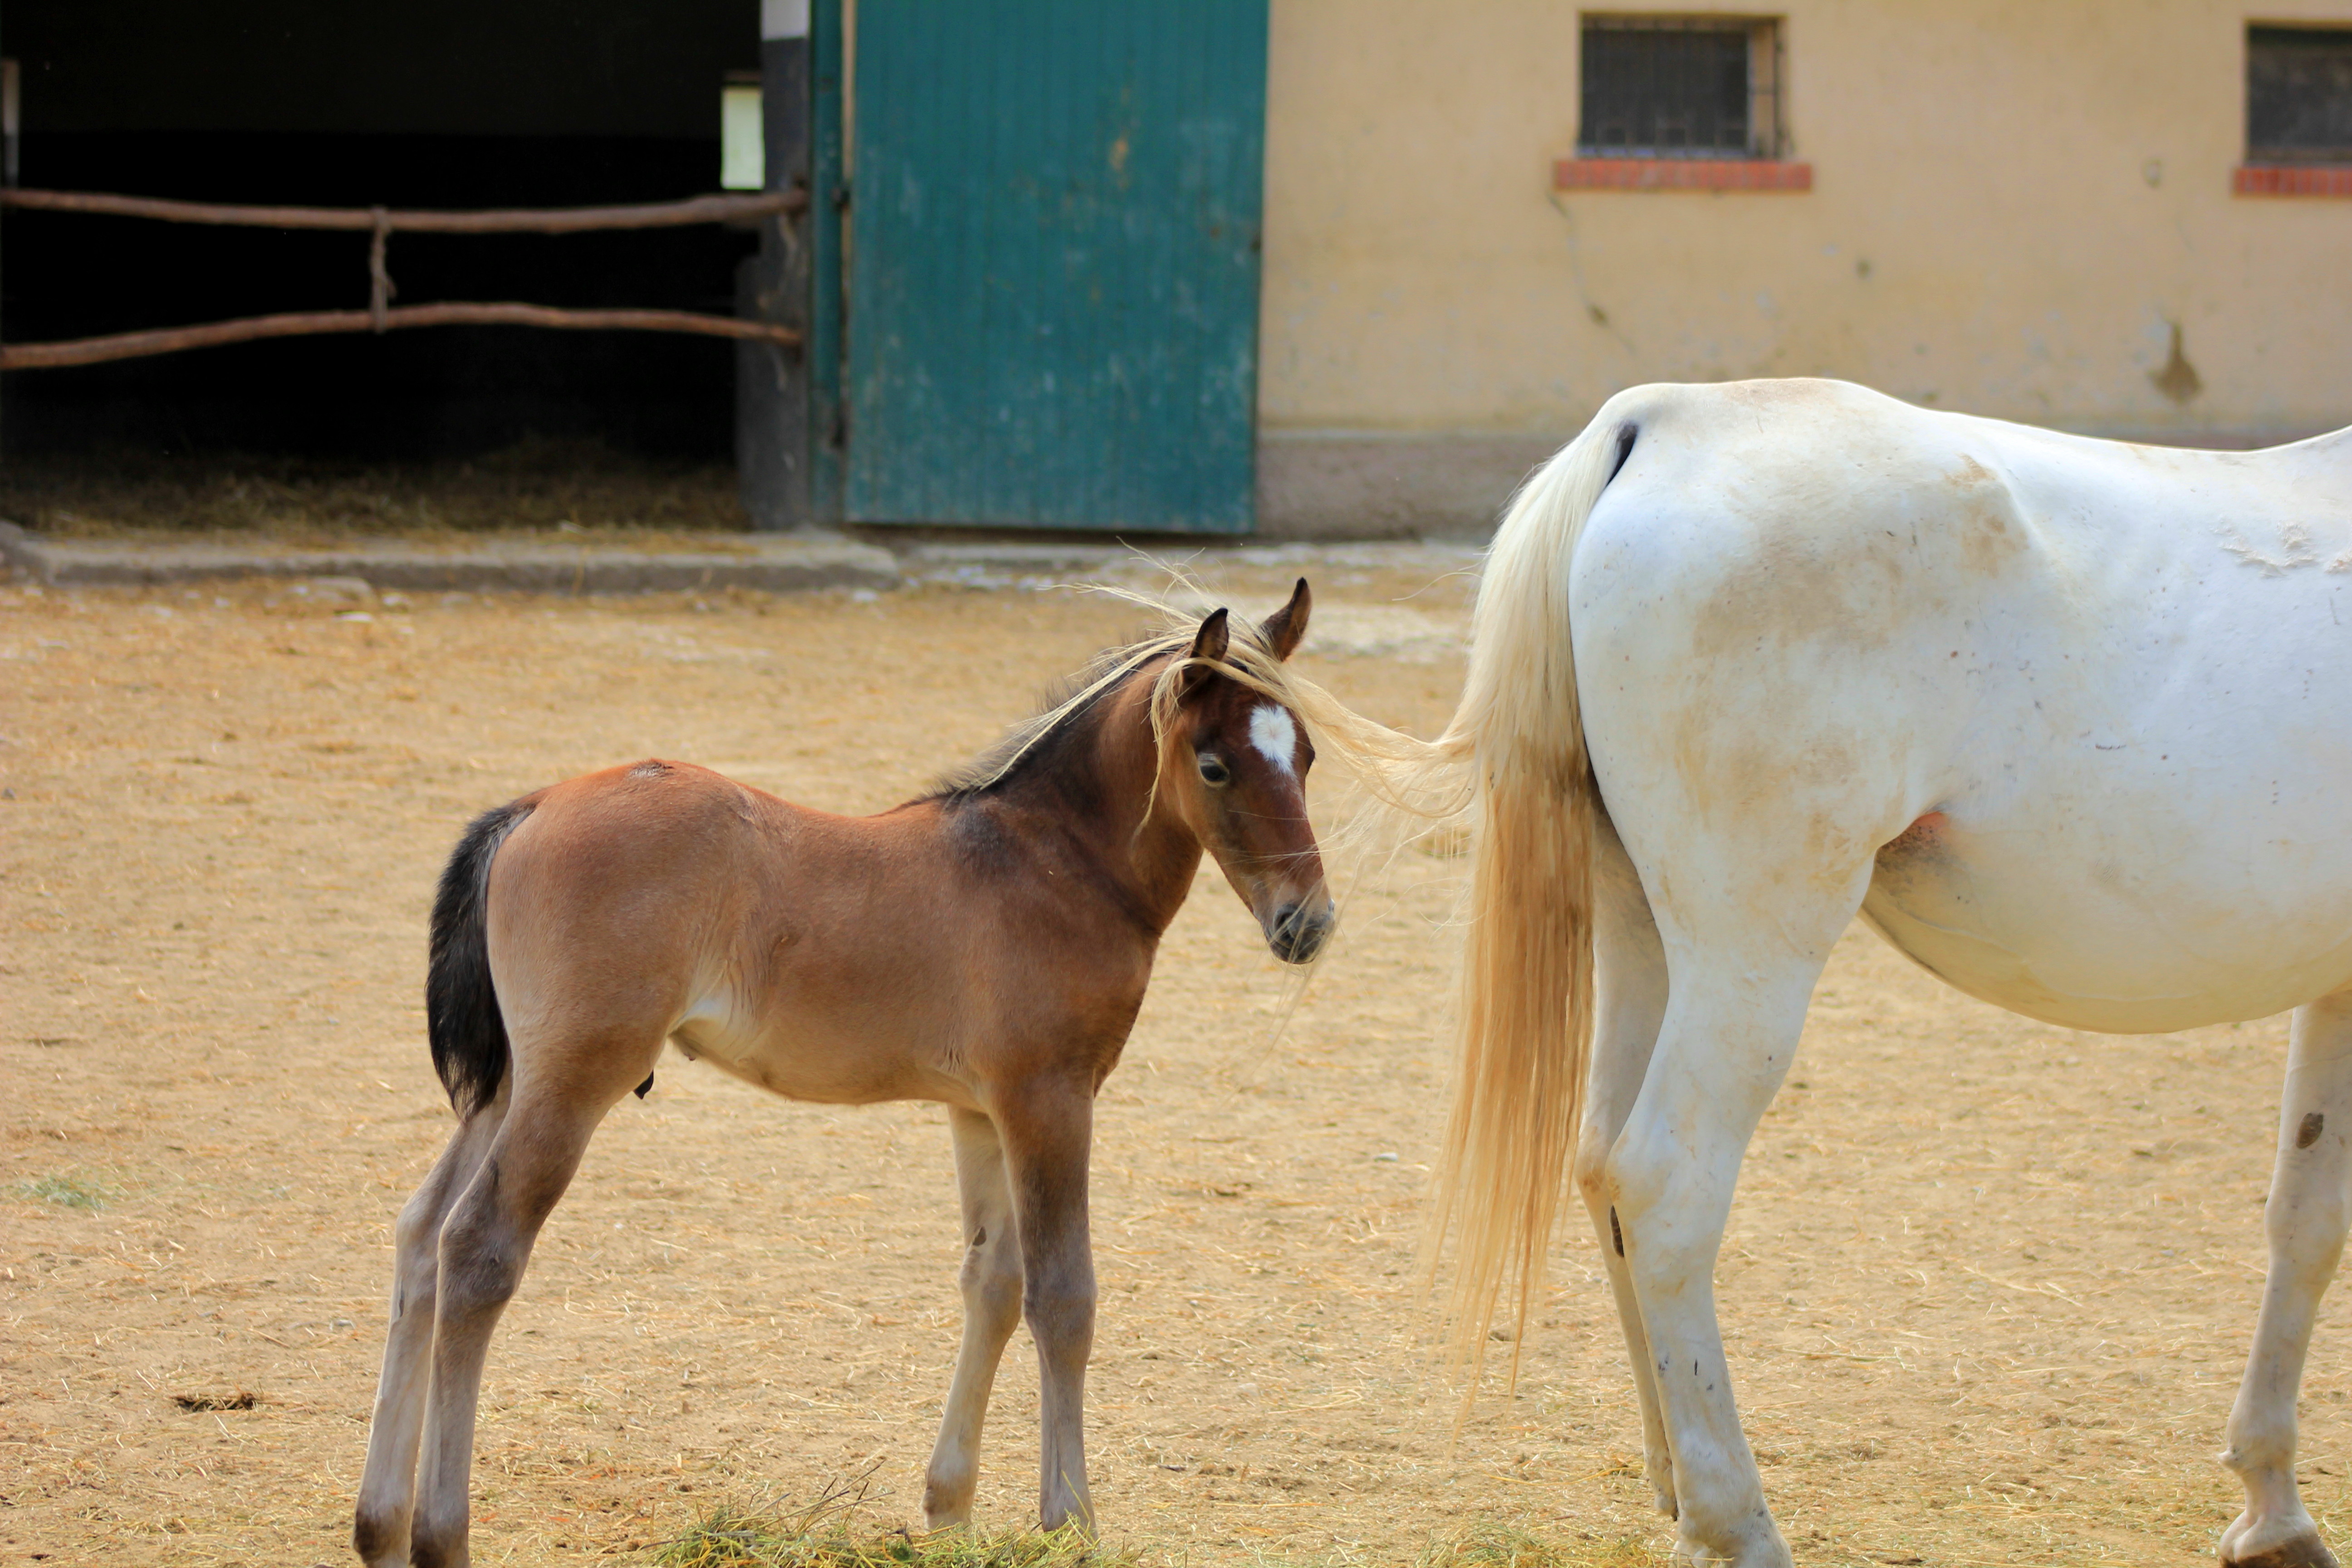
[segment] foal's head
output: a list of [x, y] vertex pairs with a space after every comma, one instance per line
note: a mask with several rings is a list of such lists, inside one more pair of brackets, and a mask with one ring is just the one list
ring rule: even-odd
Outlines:
[[1237, 642], [1224, 608], [1203, 619], [1189, 649], [1172, 663], [1172, 678], [1154, 704], [1160, 734], [1157, 798], [1180, 817], [1218, 863], [1228, 881], [1259, 921], [1273, 952], [1288, 963], [1304, 963], [1315, 957], [1330, 932], [1335, 917], [1303, 791], [1315, 750], [1292, 708], [1276, 695], [1286, 688], [1279, 667], [1305, 636], [1312, 598], [1303, 577], [1286, 605]]

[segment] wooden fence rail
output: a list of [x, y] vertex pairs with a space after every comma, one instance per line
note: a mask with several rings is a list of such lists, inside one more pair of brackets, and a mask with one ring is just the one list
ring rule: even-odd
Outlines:
[[387, 237], [398, 231], [457, 234], [527, 233], [555, 235], [736, 221], [804, 211], [807, 195], [802, 190], [740, 195], [706, 195], [671, 203], [595, 207], [456, 211], [230, 205], [123, 195], [0, 188], [0, 206], [206, 225], [337, 230], [371, 233], [371, 305], [366, 310], [293, 312], [51, 342], [0, 344], [0, 371], [64, 367], [278, 337], [462, 324], [519, 325], [554, 329], [677, 331], [799, 346], [799, 331], [773, 323], [667, 310], [567, 309], [515, 302], [448, 302], [394, 308], [388, 303], [394, 290], [385, 263]]
[[115, 195], [9, 188], [0, 190], [0, 206], [143, 218], [190, 224], [370, 232], [373, 230], [477, 234], [508, 232], [554, 234], [695, 225], [799, 212], [807, 205], [804, 191], [700, 196], [670, 203], [593, 207], [454, 211], [215, 205]]

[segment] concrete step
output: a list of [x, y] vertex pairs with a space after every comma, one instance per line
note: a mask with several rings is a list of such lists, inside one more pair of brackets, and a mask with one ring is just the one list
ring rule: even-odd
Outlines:
[[426, 545], [400, 541], [360, 541], [327, 548], [277, 545], [266, 541], [226, 542], [217, 537], [190, 543], [49, 539], [0, 521], [0, 558], [41, 584], [57, 586], [160, 584], [228, 577], [344, 578], [362, 580], [373, 589], [618, 594], [742, 588], [775, 592], [824, 588], [891, 589], [903, 578], [890, 552], [836, 534], [712, 534], [686, 547], [634, 548], [588, 540], [573, 545], [544, 538], [487, 538]]

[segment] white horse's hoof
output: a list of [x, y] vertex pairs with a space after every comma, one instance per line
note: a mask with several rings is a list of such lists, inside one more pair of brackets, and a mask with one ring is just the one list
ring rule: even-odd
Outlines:
[[2220, 1545], [2221, 1568], [2338, 1568], [2338, 1561], [2323, 1541], [2306, 1512], [2298, 1508], [2290, 1515], [2260, 1521], [2242, 1513], [2222, 1535]]
[[1760, 1531], [1745, 1531], [1738, 1541], [1701, 1541], [1686, 1531], [1679, 1532], [1673, 1557], [1677, 1565], [1687, 1563], [1693, 1568], [1794, 1568], [1790, 1550], [1767, 1515]]
[[2224, 1568], [2339, 1568], [2338, 1561], [2314, 1529], [2281, 1542], [2255, 1550], [2252, 1553], [2226, 1552], [2221, 1560]]

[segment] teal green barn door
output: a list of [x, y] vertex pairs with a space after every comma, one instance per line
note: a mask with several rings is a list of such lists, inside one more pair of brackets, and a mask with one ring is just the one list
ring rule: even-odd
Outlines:
[[1255, 418], [1267, 0], [857, 0], [854, 45], [845, 503], [850, 521], [1244, 533], [1254, 526]]

